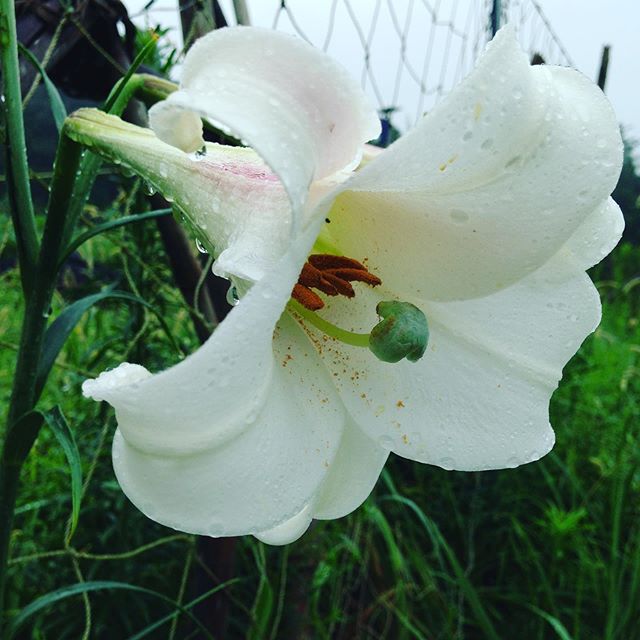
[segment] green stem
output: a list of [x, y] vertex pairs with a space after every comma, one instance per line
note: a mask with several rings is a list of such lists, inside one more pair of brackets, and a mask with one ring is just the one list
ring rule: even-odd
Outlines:
[[[67, 120], [61, 131], [54, 167], [54, 172], [41, 247], [38, 241], [29, 185], [22, 115], [13, 0], [0, 0], [0, 45], [2, 49], [2, 67], [6, 96], [7, 126], [10, 145], [8, 168], [10, 191], [13, 195], [13, 215], [26, 303], [0, 466], [0, 609], [0, 638], [2, 634], [5, 590], [10, 538], [21, 468], [37, 436], [38, 426], [30, 435], [25, 449], [17, 456], [14, 451], [14, 441], [20, 441], [21, 419], [35, 407], [41, 390], [37, 377], [51, 301], [62, 256], [91, 189], [101, 163], [100, 158], [88, 152], [83, 155], [82, 147], [67, 136]], [[139, 77], [130, 77], [137, 66], [133, 67], [109, 98], [108, 108], [111, 113], [121, 113], [130, 99], [145, 81]], [[144, 57], [138, 56], [138, 64]]]
[[7, 169], [8, 190], [12, 217], [15, 231], [23, 290], [26, 297], [30, 295], [34, 277], [39, 245], [29, 179], [29, 171], [24, 130], [14, 4], [14, 0], [0, 0], [0, 52], [3, 84], [2, 91], [6, 125]]
[[65, 136], [63, 128], [56, 157], [54, 176], [42, 244], [36, 269], [38, 277], [34, 282], [33, 290], [26, 298], [26, 305], [7, 422], [2, 458], [2, 469], [0, 475], [0, 512], [3, 516], [0, 526], [0, 611], [3, 611], [6, 574], [11, 530], [21, 467], [38, 432], [33, 434], [33, 438], [23, 455], [16, 457], [11, 450], [13, 440], [17, 439], [15, 431], [20, 428], [19, 420], [34, 407], [38, 398], [37, 375], [51, 300], [55, 286], [59, 257], [63, 249], [66, 230], [66, 218], [70, 209], [69, 204], [75, 190], [74, 186], [81, 155], [81, 147]]
[[122, 113], [131, 99], [144, 85], [144, 79], [142, 75], [132, 74], [124, 77], [115, 85], [103, 108], [105, 112], [118, 115]]
[[369, 348], [369, 338], [370, 334], [366, 333], [365, 334], [352, 332], [342, 329], [322, 318], [314, 312], [309, 310], [295, 300], [291, 299], [288, 304], [289, 310], [297, 314], [327, 335], [352, 346]]

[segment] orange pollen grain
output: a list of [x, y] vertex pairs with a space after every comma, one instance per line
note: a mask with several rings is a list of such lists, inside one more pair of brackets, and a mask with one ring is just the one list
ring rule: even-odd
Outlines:
[[324, 307], [324, 301], [311, 289], [316, 289], [330, 296], [343, 295], [349, 298], [356, 296], [351, 282], [357, 281], [373, 286], [381, 284], [381, 279], [374, 275], [361, 263], [351, 258], [327, 254], [314, 254], [309, 256], [308, 261], [304, 264], [297, 283], [293, 286], [292, 297], [308, 309], [316, 311]]

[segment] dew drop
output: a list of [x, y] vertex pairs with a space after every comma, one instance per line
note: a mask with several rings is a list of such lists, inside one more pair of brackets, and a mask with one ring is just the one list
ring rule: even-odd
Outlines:
[[384, 435], [378, 438], [378, 445], [384, 449], [391, 450], [394, 446], [394, 439], [387, 435]]
[[144, 191], [147, 196], [153, 196], [156, 192], [156, 190], [153, 185], [145, 181], [144, 186]]
[[226, 298], [227, 302], [232, 306], [236, 306], [239, 301], [237, 290], [235, 286], [230, 286], [227, 291]]
[[207, 254], [208, 252], [199, 239], [196, 239], [196, 247], [199, 252], [203, 254]]
[[198, 162], [202, 160], [206, 157], [207, 153], [207, 150], [205, 145], [204, 144], [201, 148], [190, 154], [189, 153], [189, 157], [193, 162]]
[[483, 141], [481, 145], [481, 149], [486, 150], [490, 149], [493, 145], [493, 139], [489, 138]]
[[463, 224], [469, 221], [469, 214], [464, 211], [455, 209], [450, 212], [450, 216], [453, 222], [457, 224]]

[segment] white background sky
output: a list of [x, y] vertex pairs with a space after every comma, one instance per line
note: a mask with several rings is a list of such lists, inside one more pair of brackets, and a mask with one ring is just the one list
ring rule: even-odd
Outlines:
[[[400, 61], [400, 40], [396, 26], [406, 35], [406, 58], [429, 92], [445, 91], [469, 71], [479, 43], [475, 39], [486, 19], [486, 0], [387, 0], [381, 3], [370, 0], [343, 0], [337, 3], [333, 34], [327, 50], [364, 83], [378, 106], [398, 105], [400, 109], [396, 121], [401, 129], [406, 129], [419, 113], [429, 108], [436, 95], [421, 95], [420, 87]], [[597, 77], [603, 44], [612, 45], [606, 91], [616, 110], [619, 120], [633, 137], [640, 139], [640, 0], [537, 0], [551, 25], [577, 68], [592, 79]], [[297, 23], [313, 43], [322, 47], [329, 27], [332, 2], [328, 0], [288, 0]], [[149, 0], [124, 0], [135, 22], [142, 26], [159, 24], [176, 29], [173, 33], [177, 46], [181, 43], [178, 25], [177, 0], [156, 0], [153, 12], [139, 14]], [[262, 26], [271, 26], [280, 0], [247, 0], [252, 23]], [[370, 55], [374, 77], [363, 75], [363, 49], [347, 8], [348, 3], [366, 38], [373, 20], [375, 26]], [[437, 8], [438, 20], [452, 21], [461, 32], [471, 34], [466, 43], [451, 33], [449, 27], [438, 27], [432, 32], [428, 6]], [[538, 21], [521, 26], [521, 38], [525, 47], [542, 32]], [[231, 0], [221, 0], [221, 5], [230, 22], [234, 21]], [[511, 0], [511, 6], [530, 8], [530, 0]], [[279, 28], [293, 30], [285, 14], [280, 17]], [[431, 33], [434, 37], [429, 55], [425, 56]], [[443, 65], [444, 52], [449, 45], [448, 65]], [[427, 73], [423, 75], [425, 58], [428, 58]], [[403, 70], [397, 82], [399, 64]], [[542, 39], [540, 47], [545, 54], [545, 45]], [[380, 11], [374, 22], [376, 5]]]

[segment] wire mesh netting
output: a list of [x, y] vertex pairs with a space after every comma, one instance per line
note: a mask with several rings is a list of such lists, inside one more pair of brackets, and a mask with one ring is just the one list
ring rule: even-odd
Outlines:
[[[337, 58], [360, 82], [382, 112], [394, 112], [394, 123], [401, 129], [408, 128], [466, 75], [492, 35], [492, 12], [498, 7], [499, 24], [511, 23], [515, 26], [521, 45], [535, 60], [554, 64], [571, 65], [572, 61], [536, 0], [512, 0], [495, 3], [491, 0], [329, 0], [311, 3], [306, 0], [248, 0], [247, 5], [252, 24], [296, 34]], [[133, 14], [139, 23], [147, 26], [176, 24], [175, 41], [180, 47], [177, 0], [140, 0]], [[231, 0], [221, 0], [220, 5], [230, 24], [235, 23], [234, 4]], [[129, 0], [128, 5], [133, 8], [136, 0]], [[190, 3], [182, 3], [183, 9]]]

